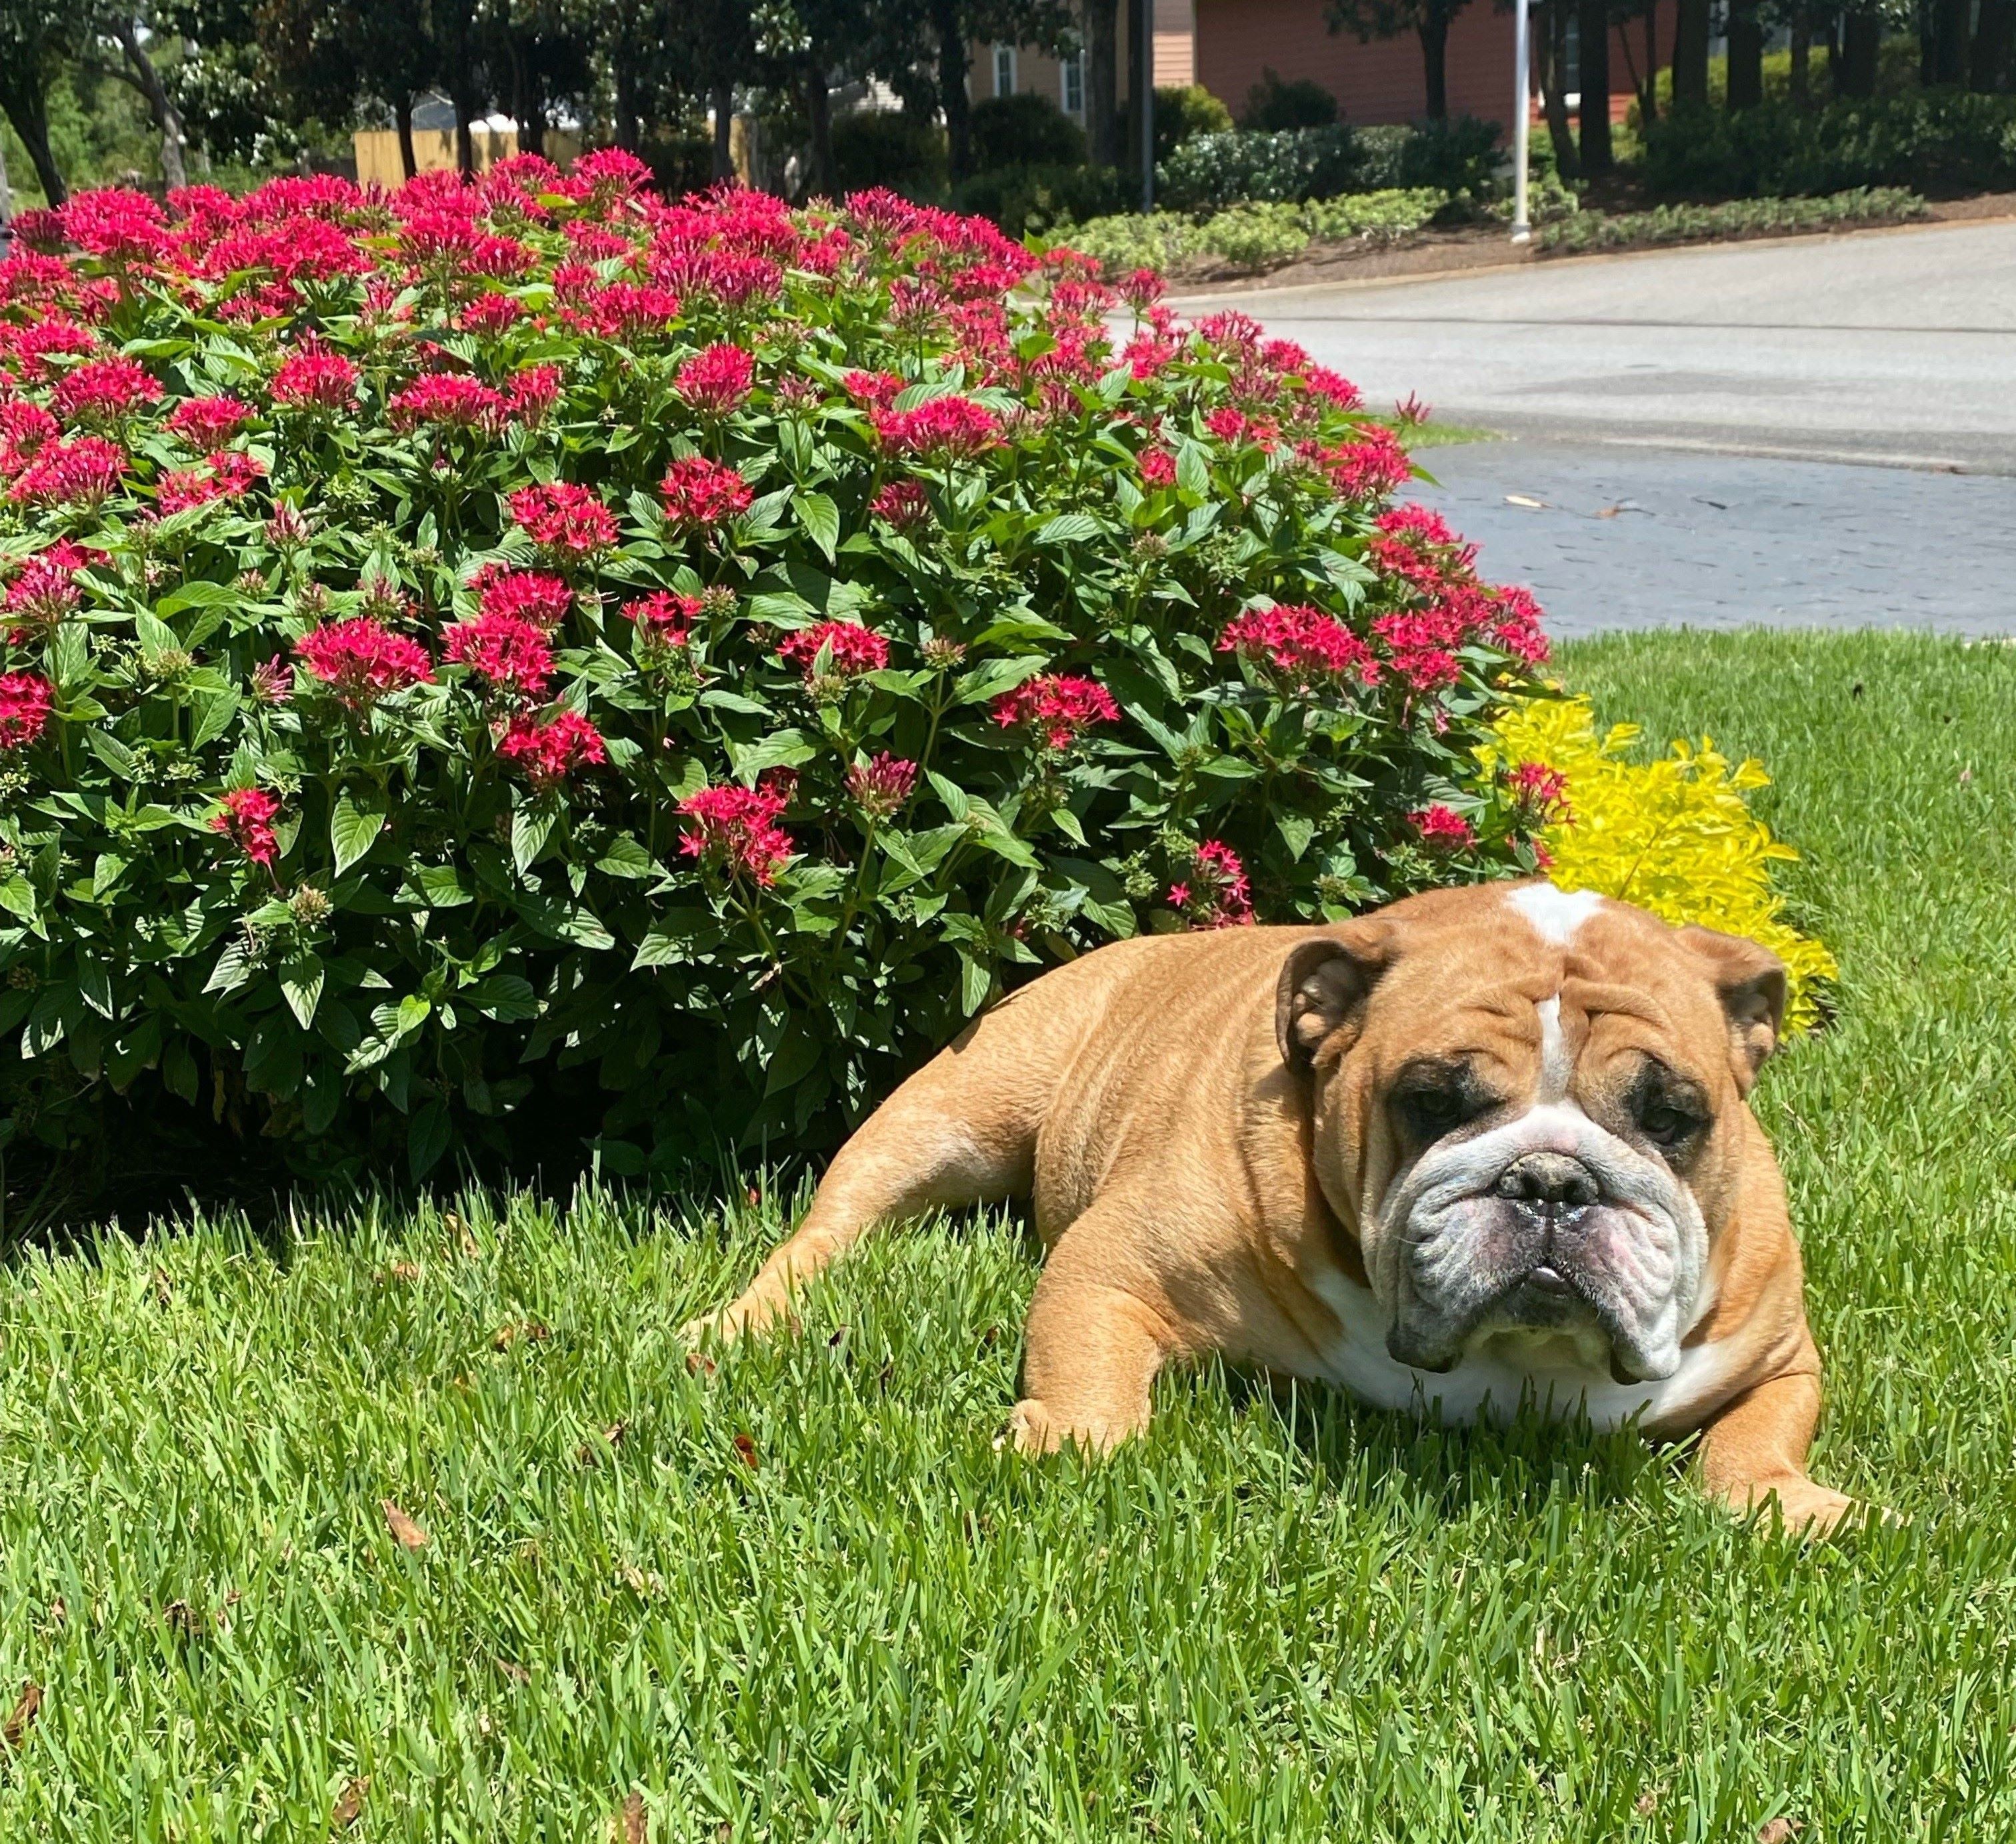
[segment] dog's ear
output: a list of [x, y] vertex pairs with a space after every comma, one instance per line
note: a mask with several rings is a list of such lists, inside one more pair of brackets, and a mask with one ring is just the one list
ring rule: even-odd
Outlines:
[[1337, 932], [1304, 941], [1289, 952], [1277, 981], [1276, 1038], [1283, 1060], [1299, 1075], [1309, 1072], [1319, 1051], [1337, 1032], [1355, 1026], [1370, 992], [1393, 958], [1392, 930], [1384, 924], [1367, 921], [1348, 924]]
[[1740, 1093], [1748, 1095], [1763, 1063], [1780, 1043], [1787, 993], [1787, 971], [1783, 962], [1768, 950], [1746, 938], [1691, 925], [1678, 931], [1683, 942], [1705, 963], [1727, 1021], [1731, 1046], [1731, 1066]]

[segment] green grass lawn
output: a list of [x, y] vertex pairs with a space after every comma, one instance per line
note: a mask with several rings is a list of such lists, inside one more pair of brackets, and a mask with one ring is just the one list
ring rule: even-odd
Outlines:
[[[16, 1752], [0, 1749], [0, 1839], [322, 1839], [340, 1799], [351, 1839], [602, 1839], [634, 1788], [653, 1839], [1733, 1839], [1786, 1816], [1818, 1839], [2008, 1839], [2016, 1824], [2016, 651], [1891, 639], [1662, 636], [1579, 646], [1565, 668], [1609, 715], [1763, 755], [1777, 779], [1762, 804], [1806, 855], [1791, 881], [1843, 965], [1838, 1019], [1766, 1075], [1760, 1106], [1786, 1164], [1832, 1392], [1814, 1469], [1912, 1519], [1811, 1552], [1745, 1532], [1694, 1497], [1675, 1467], [1627, 1438], [1434, 1432], [1325, 1393], [1288, 1406], [1213, 1374], [1169, 1379], [1153, 1435], [1102, 1467], [999, 1452], [1034, 1262], [1003, 1223], [894, 1234], [815, 1296], [804, 1335], [690, 1377], [672, 1328], [740, 1283], [782, 1221], [773, 1205], [687, 1216], [585, 1192], [567, 1210], [466, 1197], [444, 1212], [305, 1216], [267, 1236], [211, 1222], [12, 1260], [0, 1282], [0, 1718], [27, 1678], [45, 1693]], [[391, 1499], [430, 1540], [402, 1548], [380, 1507]]]

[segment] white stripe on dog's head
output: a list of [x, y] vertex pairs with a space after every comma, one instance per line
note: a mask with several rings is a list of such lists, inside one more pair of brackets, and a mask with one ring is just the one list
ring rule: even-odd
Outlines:
[[1600, 907], [1604, 899], [1593, 891], [1564, 891], [1549, 884], [1536, 883], [1519, 886], [1508, 893], [1507, 902], [1521, 914], [1544, 942], [1557, 946], [1568, 946], [1583, 922]]

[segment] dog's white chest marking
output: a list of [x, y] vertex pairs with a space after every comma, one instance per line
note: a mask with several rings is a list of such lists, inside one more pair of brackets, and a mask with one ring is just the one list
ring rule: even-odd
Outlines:
[[1334, 1273], [1317, 1278], [1314, 1289], [1341, 1321], [1341, 1334], [1319, 1356], [1319, 1375], [1370, 1403], [1389, 1410], [1414, 1412], [1452, 1425], [1510, 1421], [1527, 1398], [1546, 1416], [1564, 1419], [1583, 1410], [1597, 1429], [1615, 1429], [1638, 1416], [1650, 1422], [1684, 1427], [1719, 1404], [1727, 1394], [1735, 1356], [1730, 1341], [1716, 1341], [1683, 1349], [1679, 1367], [1669, 1378], [1622, 1385], [1570, 1366], [1522, 1367], [1497, 1350], [1467, 1356], [1445, 1374], [1417, 1370], [1390, 1357], [1385, 1346], [1387, 1318], [1370, 1291]]
[[1545, 883], [1522, 886], [1508, 893], [1507, 900], [1521, 913], [1544, 942], [1556, 946], [1568, 946], [1583, 922], [1599, 908], [1604, 899], [1599, 893], [1588, 890], [1568, 893]]

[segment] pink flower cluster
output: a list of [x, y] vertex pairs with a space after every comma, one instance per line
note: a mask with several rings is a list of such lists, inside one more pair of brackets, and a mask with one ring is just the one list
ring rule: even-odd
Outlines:
[[1004, 728], [1028, 726], [1039, 734], [1047, 749], [1060, 753], [1071, 747], [1094, 722], [1117, 721], [1121, 713], [1111, 693], [1092, 679], [1043, 673], [997, 698], [991, 708], [994, 722]]
[[1171, 884], [1168, 900], [1199, 927], [1211, 928], [1251, 924], [1255, 919], [1248, 877], [1238, 853], [1220, 841], [1206, 840], [1194, 849], [1189, 879]]
[[704, 416], [721, 417], [739, 406], [751, 395], [755, 365], [751, 354], [732, 343], [722, 342], [710, 346], [682, 364], [674, 380], [674, 389], [692, 412]]
[[331, 623], [311, 631], [295, 643], [297, 653], [313, 677], [331, 686], [339, 701], [352, 709], [365, 709], [379, 699], [433, 679], [432, 663], [424, 647], [367, 616], [358, 616]]
[[53, 706], [53, 687], [45, 678], [30, 672], [14, 672], [0, 675], [0, 750], [15, 751], [33, 744], [46, 726]]
[[663, 646], [681, 649], [688, 644], [693, 625], [702, 614], [704, 606], [700, 599], [662, 590], [626, 603], [622, 612], [634, 625], [638, 634]]
[[704, 787], [680, 802], [679, 810], [686, 824], [679, 846], [682, 853], [725, 868], [733, 874], [745, 876], [758, 886], [769, 887], [793, 855], [789, 835], [776, 823], [787, 805], [786, 796], [770, 787], [744, 788], [731, 785]]
[[179, 403], [167, 419], [167, 428], [194, 447], [207, 452], [214, 450], [232, 438], [255, 413], [252, 406], [234, 396], [224, 394], [187, 398]]
[[513, 719], [496, 747], [499, 757], [527, 776], [536, 787], [547, 791], [557, 787], [581, 768], [600, 765], [608, 759], [605, 740], [589, 719], [572, 711], [563, 711], [543, 717], [521, 716]]
[[422, 424], [441, 427], [481, 430], [492, 435], [501, 431], [509, 417], [511, 407], [506, 396], [467, 373], [437, 372], [423, 374], [394, 395], [387, 406], [388, 419], [396, 428], [409, 429]]
[[121, 355], [88, 360], [59, 380], [51, 394], [50, 406], [56, 415], [65, 420], [111, 421], [160, 400], [160, 387], [141, 365]]
[[928, 522], [932, 513], [927, 492], [923, 483], [913, 479], [891, 482], [877, 491], [870, 503], [870, 512], [901, 531], [911, 531]]
[[282, 805], [277, 797], [266, 790], [252, 787], [229, 791], [221, 797], [221, 809], [210, 818], [209, 830], [232, 840], [250, 862], [264, 868], [270, 867], [277, 855], [278, 844], [272, 823]]
[[973, 400], [957, 394], [932, 398], [909, 411], [877, 410], [871, 417], [878, 441], [888, 451], [939, 463], [973, 459], [999, 440], [1000, 424], [992, 412]]
[[872, 819], [880, 820], [895, 815], [909, 799], [915, 783], [916, 764], [884, 752], [851, 765], [846, 776], [848, 791], [862, 810]]
[[5, 592], [5, 607], [6, 614], [34, 628], [49, 628], [81, 606], [81, 594], [75, 578], [79, 571], [99, 559], [99, 553], [88, 551], [67, 541], [60, 541], [26, 560], [20, 567]]
[[281, 364], [272, 379], [272, 391], [275, 405], [297, 410], [331, 410], [347, 408], [354, 402], [358, 376], [356, 367], [340, 355], [324, 349], [318, 344], [304, 342], [301, 348], [290, 355]]
[[688, 531], [711, 531], [746, 512], [753, 502], [753, 491], [740, 474], [733, 467], [697, 455], [673, 461], [660, 488], [668, 517], [673, 526]]
[[1570, 815], [1566, 775], [1540, 762], [1526, 762], [1514, 765], [1507, 779], [1515, 803], [1532, 819], [1544, 825], [1566, 822]]
[[548, 484], [528, 486], [511, 492], [507, 501], [512, 517], [542, 548], [567, 559], [584, 559], [614, 546], [620, 532], [614, 516], [590, 488], [574, 483], [556, 481]]
[[1445, 804], [1437, 803], [1413, 812], [1409, 818], [1421, 841], [1433, 850], [1451, 852], [1463, 850], [1475, 843], [1478, 836], [1473, 825]]
[[511, 614], [484, 612], [472, 619], [450, 624], [444, 631], [445, 656], [449, 663], [466, 667], [473, 675], [493, 687], [528, 697], [543, 697], [551, 682], [554, 661], [545, 631], [532, 622]]
[[214, 501], [239, 498], [266, 477], [265, 466], [255, 456], [241, 451], [224, 450], [211, 454], [200, 467], [168, 470], [160, 477], [157, 487], [156, 510], [162, 517]]
[[1371, 647], [1338, 618], [1307, 605], [1279, 605], [1269, 609], [1249, 610], [1229, 621], [1219, 636], [1218, 651], [1235, 653], [1257, 664], [1268, 664], [1298, 689], [1352, 678], [1366, 688], [1377, 682], [1380, 664]]
[[830, 620], [786, 634], [776, 649], [779, 658], [800, 668], [808, 682], [815, 676], [821, 654], [826, 655], [830, 673], [844, 678], [886, 668], [889, 657], [889, 643], [885, 636], [858, 623]]
[[487, 616], [525, 622], [545, 635], [557, 628], [574, 607], [574, 592], [567, 582], [555, 575], [539, 571], [513, 570], [503, 565], [491, 564], [483, 566], [472, 580], [481, 612]]
[[67, 441], [51, 440], [42, 444], [14, 477], [8, 496], [16, 502], [32, 504], [96, 506], [118, 489], [128, 457], [117, 444], [101, 437], [86, 435]]

